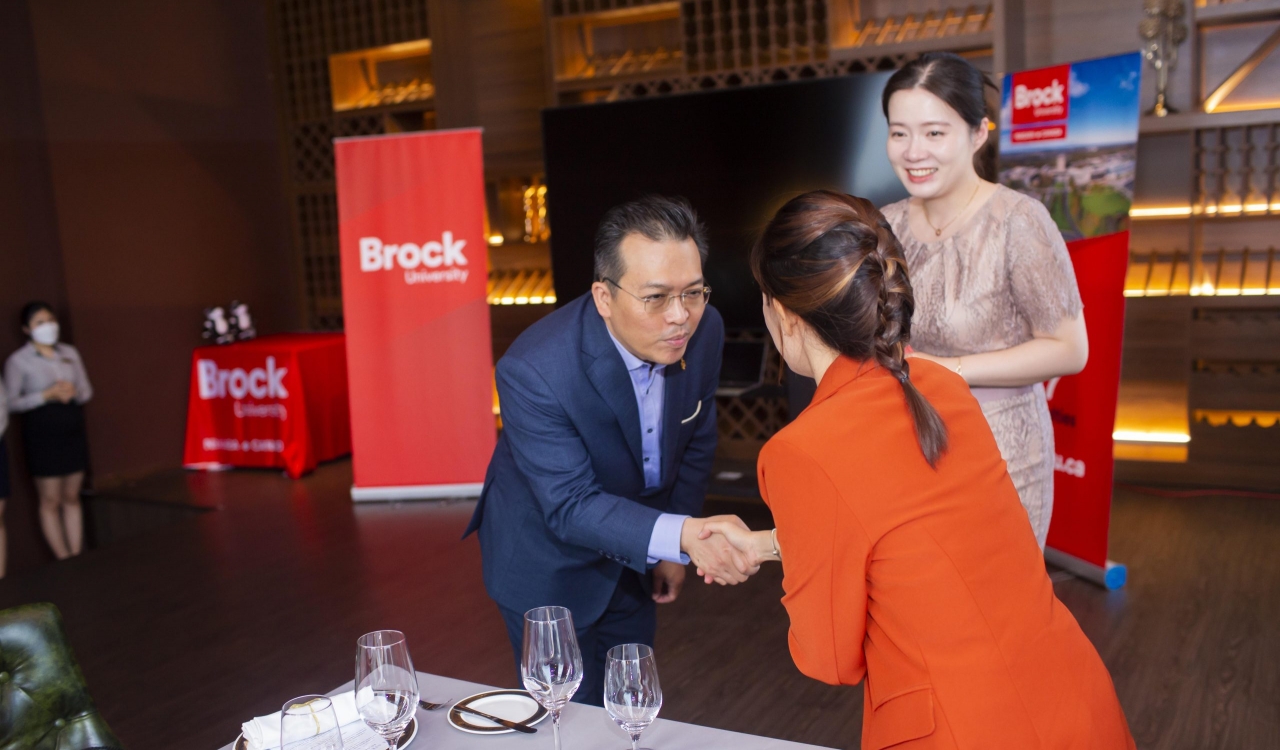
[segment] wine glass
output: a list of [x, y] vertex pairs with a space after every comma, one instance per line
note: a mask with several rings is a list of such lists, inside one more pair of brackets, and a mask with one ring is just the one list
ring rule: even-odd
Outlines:
[[281, 715], [281, 749], [288, 750], [295, 747], [310, 750], [343, 750], [344, 746], [332, 701], [328, 697], [317, 695], [307, 695], [290, 700], [283, 705]]
[[357, 708], [366, 724], [387, 742], [389, 748], [396, 748], [399, 740], [415, 713], [419, 695], [415, 672], [407, 647], [405, 636], [400, 631], [384, 630], [362, 635], [357, 642], [355, 685], [355, 699]]
[[645, 729], [656, 719], [663, 702], [663, 698], [652, 648], [642, 644], [623, 644], [610, 649], [607, 654], [604, 699], [605, 708], [614, 721], [632, 738], [632, 750], [638, 750], [638, 740]]
[[565, 607], [539, 607], [526, 612], [525, 619], [521, 672], [524, 685], [537, 702], [552, 715], [554, 744], [555, 750], [561, 750], [559, 727], [561, 712], [578, 688], [583, 678], [583, 664], [571, 613]]

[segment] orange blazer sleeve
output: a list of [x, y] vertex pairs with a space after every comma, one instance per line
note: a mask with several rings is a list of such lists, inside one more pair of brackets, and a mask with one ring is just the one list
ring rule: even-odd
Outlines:
[[842, 499], [831, 480], [820, 465], [800, 449], [774, 437], [763, 450], [759, 462], [759, 482], [763, 498], [772, 510], [776, 526], [784, 573], [782, 602], [790, 617], [789, 645], [793, 660], [802, 673], [829, 684], [858, 684], [865, 674], [864, 642], [867, 604], [866, 569], [871, 547], [867, 534]]

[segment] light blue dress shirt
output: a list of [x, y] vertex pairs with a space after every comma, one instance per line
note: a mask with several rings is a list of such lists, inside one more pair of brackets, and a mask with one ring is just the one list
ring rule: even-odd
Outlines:
[[[643, 471], [646, 488], [658, 487], [661, 482], [661, 449], [662, 421], [665, 399], [665, 365], [658, 365], [641, 360], [625, 348], [610, 331], [610, 337], [622, 358], [632, 382], [637, 401], [641, 427]], [[660, 560], [688, 564], [689, 558], [680, 551], [680, 539], [683, 523], [688, 516], [664, 513], [660, 515], [653, 529], [648, 549], [648, 565], [656, 565]]]

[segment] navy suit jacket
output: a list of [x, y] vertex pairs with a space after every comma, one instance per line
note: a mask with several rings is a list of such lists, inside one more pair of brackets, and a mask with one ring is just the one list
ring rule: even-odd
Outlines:
[[666, 366], [660, 486], [646, 490], [643, 473], [640, 418], [633, 383], [589, 293], [546, 316], [519, 336], [495, 368], [503, 428], [487, 471], [483, 491], [466, 534], [479, 531], [486, 589], [499, 606], [520, 612], [539, 606], [567, 606], [581, 626], [596, 621], [605, 610], [625, 566], [644, 575], [651, 532], [661, 512], [699, 516], [708, 484], [717, 438], [715, 400], [725, 331], [719, 313], [709, 305], [687, 347], [683, 369], [679, 363]]

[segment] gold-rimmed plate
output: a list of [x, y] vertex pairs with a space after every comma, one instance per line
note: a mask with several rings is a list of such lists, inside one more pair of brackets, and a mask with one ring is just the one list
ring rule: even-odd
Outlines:
[[497, 690], [485, 692], [468, 697], [456, 702], [450, 710], [447, 718], [450, 725], [461, 731], [474, 734], [494, 734], [511, 733], [516, 731], [489, 721], [481, 717], [459, 711], [456, 706], [467, 706], [502, 719], [531, 726], [536, 724], [546, 718], [548, 712], [529, 695], [528, 691], [516, 690]]
[[[418, 724], [416, 716], [411, 719], [409, 724], [397, 744], [397, 750], [408, 747], [415, 737], [418, 729]], [[247, 741], [242, 733], [237, 739], [233, 746], [233, 750], [248, 750]], [[343, 738], [346, 739], [345, 733]]]

